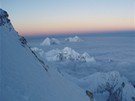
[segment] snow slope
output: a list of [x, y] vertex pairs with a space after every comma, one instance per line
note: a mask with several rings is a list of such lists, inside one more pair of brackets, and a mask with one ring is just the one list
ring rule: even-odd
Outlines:
[[[20, 37], [17, 33], [12, 27], [12, 26], [8, 20], [7, 16], [3, 16], [6, 18], [2, 18], [2, 19], [6, 20], [0, 25], [0, 73], [0, 101], [89, 101], [89, 100], [84, 91], [80, 88], [74, 84], [66, 80], [54, 70], [50, 67], [49, 69], [45, 63], [39, 59], [29, 47], [26, 43], [26, 40], [20, 41]], [[4, 13], [5, 14], [3, 10], [1, 8], [0, 11], [0, 19]]]

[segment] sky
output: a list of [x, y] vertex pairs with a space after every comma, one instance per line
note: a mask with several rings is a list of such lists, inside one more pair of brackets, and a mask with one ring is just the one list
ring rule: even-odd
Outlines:
[[55, 34], [74, 33], [95, 32], [112, 31], [135, 30], [135, 26], [134, 22], [135, 18], [135, 1], [133, 0], [0, 0], [0, 7], [8, 12], [10, 16], [8, 17], [10, 18], [13, 25], [17, 31], [23, 35], [31, 35], [50, 34]]

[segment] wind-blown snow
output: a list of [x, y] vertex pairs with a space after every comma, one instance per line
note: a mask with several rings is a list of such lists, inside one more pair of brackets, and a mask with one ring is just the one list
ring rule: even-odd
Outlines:
[[54, 38], [48, 38], [48, 37], [45, 39], [44, 40], [40, 45], [42, 46], [46, 46], [53, 45], [60, 44], [60, 41]]
[[[15, 30], [14, 30], [9, 22], [2, 22], [2, 25], [0, 25], [0, 76], [0, 101], [89, 101], [89, 100], [84, 91], [80, 88], [74, 84], [66, 80], [56, 71], [52, 68], [48, 68], [45, 64], [30, 48], [27, 44], [19, 40], [20, 37]], [[0, 18], [4, 11], [0, 9]], [[7, 20], [7, 16], [3, 19]]]
[[95, 62], [95, 61], [94, 57], [92, 57], [87, 53], [86, 52], [82, 54], [80, 54], [74, 50], [68, 47], [65, 47], [65, 48], [61, 50], [57, 49], [54, 50], [54, 49], [48, 52], [46, 52], [46, 59], [49, 61], [63, 61], [67, 60], [71, 61], [75, 61], [90, 62]]
[[73, 37], [70, 37], [65, 39], [65, 41], [74, 42], [79, 42], [84, 41], [77, 36]]

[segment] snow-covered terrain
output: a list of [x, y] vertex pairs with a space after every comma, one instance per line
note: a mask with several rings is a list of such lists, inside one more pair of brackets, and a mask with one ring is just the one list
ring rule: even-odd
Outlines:
[[49, 37], [45, 38], [44, 41], [39, 45], [43, 46], [47, 46], [52, 45], [60, 44], [60, 41], [54, 38], [47, 38]]
[[89, 101], [89, 99], [87, 95], [86, 97], [85, 91], [73, 83], [72, 83], [61, 76], [57, 71], [50, 67], [34, 53], [27, 44], [27, 40], [23, 37], [19, 36], [15, 30], [13, 28], [8, 18], [8, 16], [6, 12], [1, 9], [0, 10], [0, 60], [0, 101]]
[[[133, 85], [135, 85], [135, 60], [135, 44], [135, 36], [117, 37], [111, 36], [98, 36], [92, 37], [87, 35], [85, 36], [78, 36], [66, 38], [67, 36], [63, 37], [51, 38], [47, 38], [42, 42], [40, 42], [44, 39], [38, 41], [34, 40], [29, 43], [33, 48], [30, 48], [25, 38], [21, 36], [15, 31], [10, 22], [7, 12], [0, 9], [0, 72], [0, 101], [94, 101], [93, 98], [97, 101], [135, 101], [135, 89]], [[58, 45], [51, 45], [56, 44]], [[61, 44], [58, 43], [61, 42]]]
[[[111, 35], [105, 36], [107, 35], [100, 36], [97, 35], [93, 36], [89, 35], [79, 36], [80, 38], [84, 40], [84, 41], [77, 42], [73, 42], [73, 43], [65, 41], [65, 37], [68, 37], [66, 36], [57, 36], [57, 39], [61, 41], [61, 44], [56, 46], [41, 47], [40, 45], [40, 39], [34, 40], [30, 43], [32, 47], [36, 47], [40, 49], [44, 52], [45, 55], [41, 55], [42, 59], [43, 57], [46, 62], [46, 55], [48, 55], [47, 57], [49, 58], [47, 62], [50, 66], [57, 70], [60, 74], [71, 81], [75, 83], [85, 90], [89, 90], [93, 93], [96, 100], [97, 101], [134, 101], [135, 95], [134, 96], [135, 89], [133, 85], [135, 85], [135, 78], [134, 80], [135, 74], [135, 53], [134, 55], [135, 49], [135, 37], [132, 33], [130, 37], [130, 32], [128, 33], [124, 33], [125, 36], [119, 35], [121, 36], [115, 34], [115, 36]], [[89, 55], [90, 53], [90, 57], [94, 57], [95, 62], [88, 62], [76, 61], [78, 56], [81, 57], [84, 53], [85, 57]], [[114, 90], [108, 91], [109, 87]], [[71, 56], [75, 58], [70, 60]], [[66, 48], [66, 52], [62, 51]], [[34, 43], [35, 41], [39, 43]], [[62, 61], [57, 61], [59, 60], [64, 60]], [[111, 72], [114, 71], [116, 72]]]
[[91, 91], [102, 95], [102, 93], [107, 93], [105, 92], [109, 93], [108, 100], [109, 101], [117, 101], [116, 99], [118, 99], [118, 101], [128, 101], [132, 101], [132, 97], [135, 97], [135, 89], [132, 85], [132, 84], [128, 82], [128, 81], [125, 77], [119, 76], [121, 75], [117, 72], [112, 71], [114, 72], [104, 73], [100, 73], [98, 72], [86, 77], [79, 80], [79, 83], [80, 87], [81, 87], [87, 90], [88, 88]]
[[66, 36], [65, 37], [57, 36], [57, 39], [66, 43], [64, 43], [61, 44], [56, 46], [56, 45], [45, 47], [40, 47], [39, 45], [42, 40], [38, 39], [34, 40], [31, 39], [31, 44], [30, 42], [31, 47], [36, 47], [43, 50], [45, 53], [51, 50], [59, 49], [60, 50], [64, 49], [66, 47], [70, 47], [70, 48], [75, 50], [76, 51], [80, 54], [82, 54], [85, 52], [86, 52], [96, 60], [96, 63], [80, 63], [72, 62], [64, 63], [68, 65], [65, 65], [61, 63], [58, 64], [57, 62], [47, 62], [53, 66], [53, 64], [59, 68], [64, 67], [62, 68], [68, 69], [68, 73], [72, 74], [74, 73], [78, 75], [80, 77], [87, 76], [96, 72], [102, 72], [117, 71], [122, 75], [123, 75], [131, 82], [135, 85], [135, 78], [134, 80], [135, 74], [135, 53], [134, 55], [135, 49], [135, 37], [133, 33], [134, 32], [123, 32], [123, 34], [121, 33], [117, 33], [113, 34], [116, 36], [110, 35], [110, 37], [108, 32], [108, 36], [104, 35], [102, 36], [98, 35], [96, 36], [88, 35], [80, 36], [84, 41], [77, 43], [72, 43], [66, 42], [64, 40]]
[[74, 61], [89, 62], [95, 62], [95, 61], [94, 57], [89, 57], [91, 56], [87, 53], [86, 52], [82, 54], [80, 54], [74, 50], [68, 47], [65, 47], [65, 48], [61, 50], [57, 49], [54, 49], [48, 52], [46, 52], [45, 56], [48, 61], [66, 61], [64, 60]]
[[105, 73], [97, 72], [93, 74], [80, 79], [73, 78], [73, 77], [68, 74], [62, 73], [63, 76], [71, 81], [76, 83], [78, 85], [85, 90], [89, 90], [89, 91], [93, 92], [94, 96], [96, 100], [97, 101], [135, 101], [131, 99], [135, 98], [135, 89], [131, 83], [124, 77], [119, 74], [119, 72], [113, 71], [111, 72]]
[[[62, 76], [78, 85], [85, 90], [89, 90], [91, 93], [89, 94], [94, 94], [94, 98], [98, 101], [134, 101], [135, 95], [134, 81], [135, 81], [134, 76], [135, 78], [135, 68], [134, 70], [135, 62], [134, 63], [135, 55], [134, 53], [135, 49], [134, 42], [135, 37], [129, 37], [131, 36], [127, 37], [94, 37], [90, 38], [82, 37], [85, 41], [77, 43], [64, 43], [60, 45], [54, 46], [56, 47], [50, 47], [50, 46], [45, 48], [39, 47], [38, 42], [35, 46], [43, 51], [45, 55], [41, 55], [41, 57], [48, 61], [48, 65], [49, 64], [59, 72]], [[77, 58], [83, 56], [85, 57], [89, 56], [89, 54], [93, 56], [94, 58], [94, 62], [86, 62], [77, 61], [75, 60], [80, 60]], [[61, 42], [64, 41], [64, 38], [60, 38]], [[69, 46], [73, 48], [66, 47]], [[86, 51], [88, 53], [83, 53]], [[69, 61], [64, 61], [67, 60]]]
[[65, 41], [72, 42], [79, 42], [84, 41], [77, 36], [73, 37], [71, 37], [65, 38]]

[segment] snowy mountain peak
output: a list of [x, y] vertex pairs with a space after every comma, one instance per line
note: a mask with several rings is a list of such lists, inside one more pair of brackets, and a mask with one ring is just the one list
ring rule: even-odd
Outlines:
[[84, 41], [77, 36], [73, 37], [69, 37], [65, 39], [65, 41], [72, 42], [79, 42]]
[[6, 23], [10, 23], [10, 20], [8, 18], [9, 16], [7, 12], [1, 9], [0, 10], [0, 26], [4, 25]]
[[44, 39], [44, 41], [39, 45], [44, 46], [48, 46], [53, 45], [60, 44], [60, 41], [54, 38], [50, 38], [48, 37]]
[[95, 57], [92, 57], [87, 53], [86, 52], [82, 54], [81, 54], [77, 52], [73, 49], [69, 47], [65, 47], [65, 48], [61, 50], [57, 49], [53, 50], [55, 49], [48, 51], [50, 52], [46, 52], [46, 59], [49, 61], [73, 61], [88, 62], [92, 62], [90, 63], [96, 62], [94, 58]]
[[[5, 28], [5, 31], [13, 31], [14, 32], [15, 31], [11, 23], [9, 17], [8, 19], [9, 16], [7, 12], [1, 9], [0, 10], [0, 29], [1, 27], [4, 31]], [[15, 36], [17, 35], [16, 33]]]
[[0, 9], [0, 72], [0, 101], [56, 101], [89, 101], [88, 97], [85, 94], [84, 90], [81, 89], [81, 88], [65, 79], [56, 71], [52, 68], [48, 68], [48, 67], [38, 56], [35, 52], [31, 50], [29, 46], [27, 44], [27, 40], [23, 37], [18, 35], [18, 33], [14, 30], [8, 28], [12, 28], [12, 26], [9, 21], [8, 19], [8, 15], [5, 10]]
[[0, 8], [0, 17], [8, 17], [8, 16], [7, 12], [3, 10]]
[[[131, 99], [134, 99], [135, 95], [135, 89], [129, 81], [128, 83], [128, 80], [124, 77], [119, 74], [120, 73], [116, 71], [112, 71], [110, 72], [104, 73], [98, 72], [93, 74], [89, 76], [83, 77], [85, 78], [80, 79], [79, 83], [80, 87], [85, 88], [83, 89], [88, 89], [93, 92], [98, 93], [98, 95], [103, 94], [104, 92], [104, 95], [101, 96], [104, 96], [105, 94], [106, 93], [110, 94], [109, 95], [107, 99], [108, 100], [103, 100], [104, 101], [135, 101]], [[101, 100], [99, 100], [99, 101], [103, 101]]]

